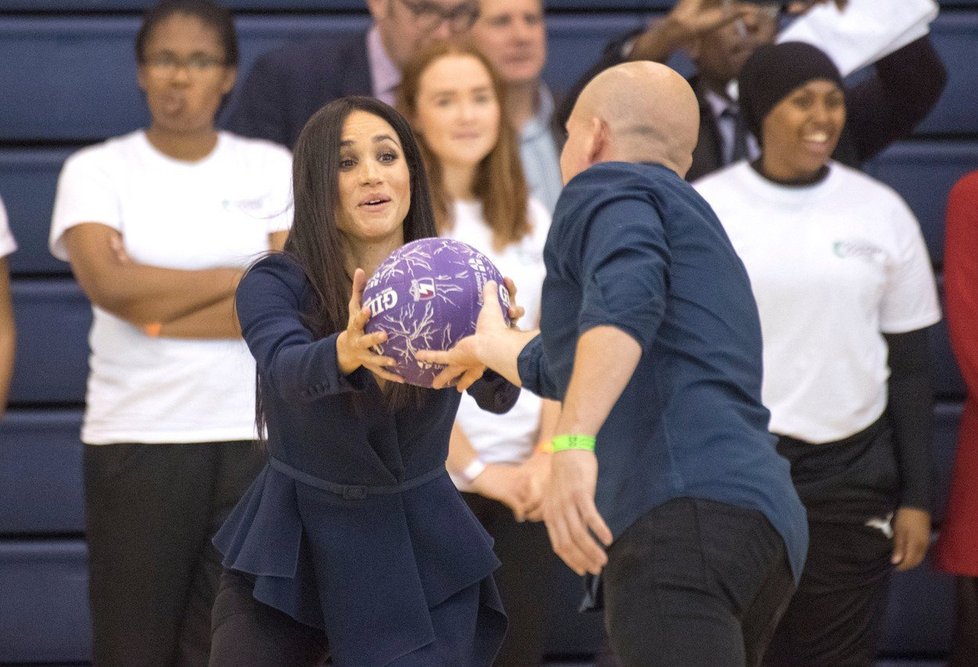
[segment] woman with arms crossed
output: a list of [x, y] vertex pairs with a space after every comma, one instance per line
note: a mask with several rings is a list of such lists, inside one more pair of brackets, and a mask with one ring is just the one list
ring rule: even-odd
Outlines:
[[254, 364], [242, 340], [233, 311], [233, 292], [245, 266], [259, 254], [282, 245], [289, 223], [289, 153], [271, 143], [246, 139], [215, 130], [214, 117], [235, 80], [238, 53], [231, 13], [206, 0], [166, 0], [148, 11], [135, 41], [139, 84], [150, 110], [151, 126], [80, 151], [67, 160], [59, 180], [50, 239], [52, 253], [70, 262], [76, 278], [93, 304], [90, 368], [84, 422], [86, 515], [95, 664], [103, 665], [207, 664], [210, 612], [221, 569], [210, 540], [261, 466], [262, 454], [254, 445]]

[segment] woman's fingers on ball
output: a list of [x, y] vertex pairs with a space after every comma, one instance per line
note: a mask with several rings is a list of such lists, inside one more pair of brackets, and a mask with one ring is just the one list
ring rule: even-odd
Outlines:
[[517, 288], [515, 282], [509, 277], [504, 277], [503, 283], [509, 294], [511, 298], [516, 298]]

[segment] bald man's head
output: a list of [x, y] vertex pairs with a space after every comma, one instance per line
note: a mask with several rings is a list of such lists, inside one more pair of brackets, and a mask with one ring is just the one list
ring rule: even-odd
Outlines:
[[699, 108], [694, 93], [684, 78], [665, 65], [648, 61], [634, 61], [609, 68], [598, 75], [583, 89], [567, 122], [568, 139], [561, 157], [561, 169], [565, 183], [592, 164], [605, 161], [648, 162], [659, 163], [684, 176], [692, 161], [692, 152], [698, 139], [699, 123]]

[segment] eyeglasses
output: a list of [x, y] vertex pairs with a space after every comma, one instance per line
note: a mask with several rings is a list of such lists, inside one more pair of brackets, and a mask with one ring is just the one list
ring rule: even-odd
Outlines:
[[429, 32], [435, 29], [444, 21], [448, 22], [450, 30], [454, 33], [466, 32], [477, 21], [479, 14], [478, 3], [467, 2], [448, 10], [443, 9], [436, 4], [423, 0], [416, 1], [412, 0], [399, 0], [411, 13], [421, 31]]
[[155, 74], [162, 76], [171, 76], [183, 67], [192, 75], [202, 74], [214, 68], [225, 66], [225, 61], [212, 55], [200, 53], [195, 53], [185, 58], [181, 58], [170, 52], [163, 52], [148, 57], [143, 60], [142, 64], [150, 69]]

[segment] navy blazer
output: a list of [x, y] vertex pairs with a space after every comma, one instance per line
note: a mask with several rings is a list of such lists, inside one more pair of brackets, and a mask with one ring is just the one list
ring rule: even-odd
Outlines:
[[[244, 338], [256, 360], [267, 418], [269, 462], [214, 539], [227, 567], [255, 577], [254, 597], [306, 624], [324, 629], [335, 665], [382, 665], [435, 641], [429, 610], [463, 589], [488, 579], [497, 565], [488, 534], [468, 510], [443, 467], [460, 394], [453, 389], [424, 391], [423, 403], [391, 411], [385, 406], [380, 388], [371, 373], [363, 368], [344, 376], [336, 362], [336, 334], [317, 339], [304, 322], [315, 300], [304, 273], [287, 254], [274, 254], [258, 262], [241, 281], [235, 300]], [[482, 408], [505, 413], [514, 403], [520, 390], [499, 376], [489, 373], [469, 390]], [[491, 584], [482, 604], [503, 613]], [[480, 656], [475, 646], [470, 664], [489, 663], [493, 657]]]
[[244, 136], [267, 139], [292, 148], [307, 120], [326, 103], [344, 96], [355, 95], [371, 96], [373, 89], [366, 44], [366, 33], [331, 41], [319, 40], [287, 45], [264, 54], [256, 61], [238, 92], [224, 124], [231, 131]]

